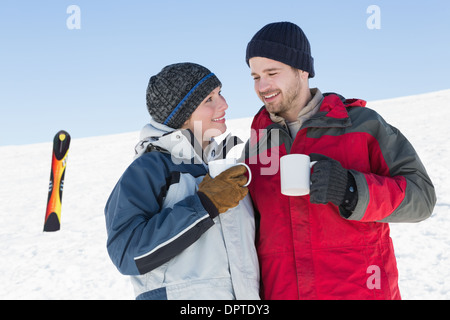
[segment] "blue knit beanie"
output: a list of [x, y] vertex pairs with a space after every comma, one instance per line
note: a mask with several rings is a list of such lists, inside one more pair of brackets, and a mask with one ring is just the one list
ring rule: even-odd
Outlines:
[[151, 77], [146, 92], [147, 108], [150, 114], [155, 121], [175, 129], [181, 128], [185, 122], [197, 108], [206, 97], [217, 87], [222, 85], [219, 79], [207, 68], [197, 64], [188, 62], [173, 64], [165, 67], [156, 75]]
[[281, 62], [298, 69], [309, 72], [309, 78], [315, 77], [314, 66], [314, 60], [311, 55], [310, 43], [301, 28], [294, 24], [289, 22], [278, 22], [266, 25], [261, 30], [257, 32], [248, 44], [246, 54], [246, 61], [249, 66], [249, 60], [253, 57], [264, 57]]

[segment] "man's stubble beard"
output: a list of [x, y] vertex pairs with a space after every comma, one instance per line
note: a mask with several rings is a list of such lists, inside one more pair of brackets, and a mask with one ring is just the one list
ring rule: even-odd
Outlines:
[[283, 98], [287, 97], [281, 101], [278, 105], [270, 103], [265, 105], [266, 109], [271, 113], [282, 116], [283, 114], [296, 107], [296, 105], [300, 103], [300, 98], [301, 86], [300, 79], [296, 76], [298, 82], [291, 86], [287, 91], [285, 96], [283, 92]]

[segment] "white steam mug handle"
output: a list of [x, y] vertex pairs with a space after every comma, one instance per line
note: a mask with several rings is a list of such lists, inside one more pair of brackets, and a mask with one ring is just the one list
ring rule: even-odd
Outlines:
[[246, 167], [248, 172], [248, 179], [247, 183], [242, 187], [247, 187], [250, 183], [252, 179], [252, 174], [250, 169], [248, 165], [244, 163], [238, 163], [235, 165], [241, 165]]

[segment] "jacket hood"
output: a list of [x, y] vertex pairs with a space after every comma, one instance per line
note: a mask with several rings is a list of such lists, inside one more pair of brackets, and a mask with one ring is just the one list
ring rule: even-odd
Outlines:
[[144, 140], [149, 137], [159, 137], [174, 131], [176, 130], [168, 126], [157, 122], [152, 118], [151, 117], [150, 123], [146, 124], [142, 129], [140, 133], [140, 141]]
[[191, 131], [187, 129], [174, 129], [159, 123], [152, 119], [149, 123], [143, 127], [140, 133], [140, 140], [135, 148], [135, 159], [147, 152], [154, 151], [158, 151], [171, 154], [174, 161], [179, 161], [197, 164], [207, 163], [214, 159], [224, 159], [230, 150], [244, 141], [235, 136], [228, 134], [223, 141], [219, 143], [213, 139], [204, 151], [201, 145], [196, 139]]

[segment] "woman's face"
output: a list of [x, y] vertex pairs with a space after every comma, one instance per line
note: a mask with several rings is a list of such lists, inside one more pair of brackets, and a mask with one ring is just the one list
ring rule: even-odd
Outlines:
[[220, 135], [226, 131], [227, 127], [226, 125], [225, 112], [228, 108], [225, 98], [221, 94], [221, 87], [219, 86], [212, 91], [202, 102], [192, 114], [190, 118], [186, 121], [182, 127], [182, 129], [190, 129], [198, 141], [202, 143], [203, 149], [207, 146], [212, 138]]

